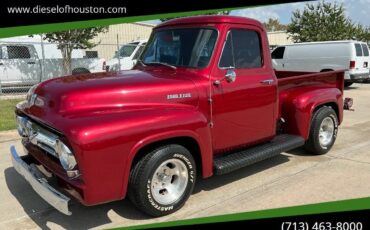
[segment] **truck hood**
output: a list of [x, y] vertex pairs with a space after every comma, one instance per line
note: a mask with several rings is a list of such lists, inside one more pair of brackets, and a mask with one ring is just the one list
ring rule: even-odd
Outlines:
[[69, 76], [52, 79], [41, 83], [28, 98], [28, 101], [22, 105], [23, 112], [35, 118], [51, 124], [54, 116], [62, 117], [83, 116], [90, 116], [96, 113], [103, 114], [101, 113], [123, 112], [126, 110], [134, 110], [153, 109], [153, 107], [167, 109], [171, 108], [190, 107], [194, 107], [198, 105], [198, 94], [194, 83], [185, 72], [161, 69], [149, 71], [136, 70], [116, 72]]

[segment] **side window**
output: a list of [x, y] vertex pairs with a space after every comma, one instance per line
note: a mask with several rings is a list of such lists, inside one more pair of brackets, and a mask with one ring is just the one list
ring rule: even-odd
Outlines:
[[363, 55], [365, 56], [369, 56], [369, 50], [367, 45], [366, 44], [362, 44], [363, 51]]
[[142, 58], [144, 62], [152, 62], [155, 58], [155, 47], [157, 46], [158, 42], [158, 40], [154, 40], [154, 41], [149, 43], [149, 44], [153, 44], [148, 47], [147, 48], [145, 53], [146, 54], [140, 57]]
[[85, 55], [84, 58], [98, 58], [98, 51], [85, 51]]
[[0, 59], [3, 59], [3, 55], [2, 48], [0, 45]]
[[272, 59], [283, 59], [284, 54], [285, 50], [285, 47], [283, 46], [281, 47], [277, 47], [276, 50], [275, 48], [271, 54]]
[[357, 43], [355, 44], [356, 56], [363, 56], [362, 53], [362, 49], [360, 44]]
[[232, 29], [229, 33], [223, 51], [220, 61], [220, 67], [228, 67], [233, 66], [236, 68], [257, 68], [262, 66], [262, 60], [260, 39], [258, 34], [256, 31], [240, 29]]
[[30, 52], [28, 48], [29, 47], [23, 46], [7, 46], [8, 55], [8, 59], [27, 59], [31, 58]]
[[232, 42], [232, 36], [231, 32], [229, 32], [227, 38], [226, 42], [224, 46], [220, 61], [219, 66], [220, 67], [226, 68], [229, 67], [235, 67], [234, 62]]
[[137, 47], [138, 43], [131, 43], [124, 45], [120, 48], [119, 53], [120, 53], [120, 57], [130, 57], [136, 48]]

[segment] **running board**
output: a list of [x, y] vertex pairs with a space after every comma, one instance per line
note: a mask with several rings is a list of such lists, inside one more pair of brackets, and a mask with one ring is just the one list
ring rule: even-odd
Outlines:
[[220, 175], [228, 173], [244, 167], [258, 162], [272, 157], [278, 155], [283, 152], [291, 150], [304, 145], [305, 141], [301, 136], [298, 136], [286, 134], [282, 134], [277, 136], [269, 142], [246, 149], [241, 151], [228, 154], [214, 159], [214, 171], [215, 175]]

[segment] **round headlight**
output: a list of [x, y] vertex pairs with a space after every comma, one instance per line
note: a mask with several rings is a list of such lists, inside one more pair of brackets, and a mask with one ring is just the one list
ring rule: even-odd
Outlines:
[[74, 169], [77, 164], [74, 156], [68, 147], [60, 141], [57, 142], [58, 148], [56, 149], [58, 149], [57, 153], [62, 166], [65, 170], [70, 170]]
[[29, 136], [27, 129], [27, 118], [19, 116], [16, 116], [17, 128], [18, 132], [21, 137], [25, 137]]

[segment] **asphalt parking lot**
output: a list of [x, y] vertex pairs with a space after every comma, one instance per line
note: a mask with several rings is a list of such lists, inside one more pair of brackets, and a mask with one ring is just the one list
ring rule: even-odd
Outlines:
[[76, 202], [71, 205], [72, 216], [66, 216], [53, 209], [37, 195], [21, 176], [17, 174], [11, 165], [9, 150], [10, 145], [16, 145], [18, 150], [21, 150], [20, 141], [15, 131], [0, 132], [0, 201], [0, 229], [19, 229], [50, 228], [55, 229], [66, 228], [70, 229], [103, 228], [144, 224], [149, 223], [224, 214], [331, 201], [370, 196], [370, 84], [355, 84], [345, 91], [345, 96], [354, 98], [354, 112], [345, 111], [343, 123], [339, 130], [338, 137], [333, 149], [327, 155], [319, 156], [306, 155], [304, 151], [299, 149], [293, 151], [240, 170], [231, 174], [198, 181], [193, 194], [183, 208], [174, 214], [160, 218], [151, 218], [136, 210], [128, 200], [121, 201], [90, 207], [85, 207]]

